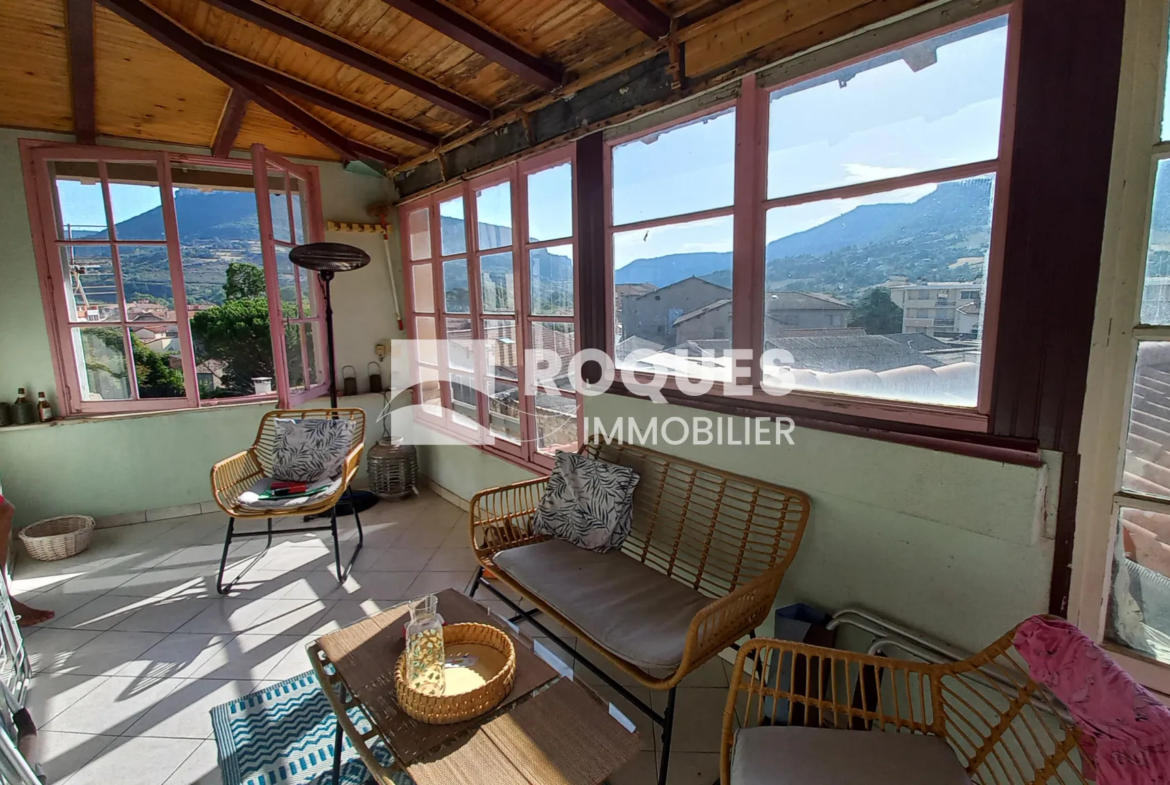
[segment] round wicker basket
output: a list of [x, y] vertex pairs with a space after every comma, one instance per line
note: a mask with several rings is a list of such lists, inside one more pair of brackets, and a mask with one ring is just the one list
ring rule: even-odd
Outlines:
[[382, 499], [393, 501], [409, 497], [415, 493], [418, 477], [417, 453], [414, 445], [404, 445], [401, 438], [383, 438], [367, 452], [368, 481], [370, 491]]
[[19, 536], [31, 558], [42, 561], [53, 561], [67, 558], [83, 551], [89, 546], [95, 525], [94, 518], [87, 516], [71, 515], [50, 518], [38, 521], [19, 531]]
[[479, 717], [493, 709], [509, 695], [515, 680], [516, 660], [513, 643], [505, 633], [490, 625], [475, 623], [464, 623], [444, 626], [444, 645], [449, 655], [460, 650], [461, 646], [476, 645], [489, 647], [503, 655], [501, 668], [478, 688], [457, 694], [437, 696], [426, 695], [410, 687], [406, 678], [406, 655], [400, 656], [395, 669], [395, 681], [398, 703], [410, 717], [428, 724], [451, 724]]

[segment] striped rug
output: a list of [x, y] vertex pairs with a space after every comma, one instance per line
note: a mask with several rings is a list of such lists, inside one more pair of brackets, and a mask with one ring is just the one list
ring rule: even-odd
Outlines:
[[[333, 785], [332, 768], [336, 727], [336, 720], [315, 676], [309, 672], [213, 708], [211, 715], [224, 785]], [[369, 772], [358, 756], [349, 739], [344, 738], [341, 775], [338, 785], [362, 785], [370, 780]], [[354, 708], [349, 715], [363, 734], [370, 726], [358, 709]], [[379, 746], [374, 750], [385, 763], [390, 759], [390, 754]], [[410, 777], [401, 773], [399, 785], [411, 785]]]

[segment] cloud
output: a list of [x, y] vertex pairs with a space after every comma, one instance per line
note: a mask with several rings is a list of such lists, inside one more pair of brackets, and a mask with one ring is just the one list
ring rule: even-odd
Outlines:
[[917, 169], [902, 167], [886, 167], [867, 164], [853, 163], [847, 163], [842, 166], [847, 174], [846, 183], [867, 182], [915, 173]]

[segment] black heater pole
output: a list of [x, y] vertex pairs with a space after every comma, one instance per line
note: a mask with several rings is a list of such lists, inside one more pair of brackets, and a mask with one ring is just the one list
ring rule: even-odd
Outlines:
[[330, 404], [332, 409], [338, 409], [338, 397], [335, 370], [333, 316], [330, 286], [335, 273], [331, 270], [321, 270], [319, 274], [323, 285], [324, 293], [329, 379]]

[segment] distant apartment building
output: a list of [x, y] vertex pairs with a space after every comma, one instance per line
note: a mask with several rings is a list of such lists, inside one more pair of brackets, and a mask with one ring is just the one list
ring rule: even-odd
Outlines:
[[621, 323], [621, 339], [637, 337], [668, 347], [677, 345], [675, 324], [682, 316], [731, 297], [730, 289], [693, 276], [672, 284], [637, 295], [623, 296]]
[[921, 333], [937, 337], [977, 337], [980, 331], [983, 294], [981, 282], [933, 282], [911, 283], [903, 276], [894, 276], [885, 284], [894, 303], [903, 309], [902, 333]]

